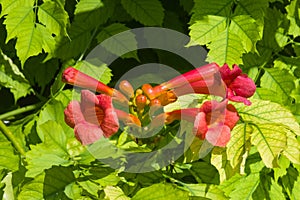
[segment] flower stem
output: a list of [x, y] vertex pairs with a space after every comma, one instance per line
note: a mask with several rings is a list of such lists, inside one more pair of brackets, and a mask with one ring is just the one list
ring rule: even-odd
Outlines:
[[20, 108], [6, 113], [0, 115], [0, 120], [6, 119], [12, 116], [13, 116], [27, 112], [33, 110], [37, 108], [42, 104], [39, 103], [37, 104], [31, 105]]
[[25, 156], [25, 152], [26, 153], [22, 146], [18, 141], [16, 137], [14, 135], [4, 123], [0, 120], [0, 129], [9, 140], [10, 141], [11, 141], [13, 145], [19, 153], [23, 156]]

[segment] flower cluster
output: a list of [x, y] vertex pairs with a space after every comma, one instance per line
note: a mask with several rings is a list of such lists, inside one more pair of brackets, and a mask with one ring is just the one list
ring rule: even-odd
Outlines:
[[[201, 139], [205, 139], [214, 146], [224, 147], [230, 139], [230, 132], [239, 120], [239, 116], [237, 111], [233, 105], [228, 103], [229, 101], [242, 102], [246, 105], [250, 105], [252, 103], [247, 99], [252, 96], [256, 89], [255, 83], [235, 64], [231, 70], [226, 63], [221, 67], [214, 62], [187, 72], [159, 85], [153, 86], [149, 84], [145, 84], [139, 89], [135, 91], [129, 82], [125, 80], [121, 81], [119, 86], [119, 90], [113, 89], [91, 77], [71, 67], [67, 68], [63, 74], [63, 82], [84, 88], [89, 90], [82, 90], [81, 95], [81, 101], [72, 101], [65, 110], [65, 120], [68, 125], [73, 128], [77, 139], [85, 145], [93, 143], [101, 137], [110, 137], [118, 131], [120, 121], [126, 125], [131, 126], [141, 127], [146, 116], [150, 116], [152, 123], [169, 124], [177, 120], [187, 120], [194, 124], [193, 134]], [[191, 108], [181, 109], [163, 113], [151, 118], [153, 112], [157, 109], [176, 101], [178, 96], [184, 95], [191, 93], [197, 93], [218, 96], [224, 99], [220, 102], [216, 101], [205, 101], [200, 108]], [[128, 106], [132, 108], [130, 113], [114, 108], [112, 102], [113, 100], [122, 105]], [[97, 95], [89, 91], [91, 90], [101, 94]]]

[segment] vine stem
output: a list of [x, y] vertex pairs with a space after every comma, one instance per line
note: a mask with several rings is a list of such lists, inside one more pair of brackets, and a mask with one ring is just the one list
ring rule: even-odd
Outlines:
[[2, 121], [1, 119], [0, 121], [0, 129], [4, 134], [12, 143], [16, 150], [23, 156], [25, 156], [25, 151], [22, 147], [20, 143], [19, 143], [17, 139], [14, 135], [9, 129]]
[[35, 109], [39, 107], [40, 107], [41, 104], [39, 103], [37, 104], [31, 105], [20, 108], [6, 113], [0, 115], [0, 120], [2, 120], [10, 117], [13, 116], [24, 113], [25, 112], [27, 112]]

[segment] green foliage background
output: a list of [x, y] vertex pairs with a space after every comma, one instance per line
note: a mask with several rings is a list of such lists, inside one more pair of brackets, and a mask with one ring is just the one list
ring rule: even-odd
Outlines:
[[[0, 0], [1, 9], [0, 18], [0, 121], [0, 199], [152, 199], [300, 199], [300, 130], [299, 126], [300, 118], [300, 33], [299, 0], [110, 0], [14, 0]], [[74, 137], [73, 131], [64, 122], [63, 110], [72, 98], [72, 90], [61, 82], [61, 73], [69, 65], [79, 66], [85, 64], [87, 70], [97, 67], [104, 71], [101, 81], [113, 86], [120, 76], [128, 70], [140, 64], [152, 62], [165, 64], [183, 72], [190, 70], [191, 66], [167, 52], [152, 49], [140, 50], [124, 55], [109, 66], [94, 66], [82, 61], [92, 48], [107, 38], [117, 33], [134, 28], [152, 26], [168, 28], [181, 32], [192, 37], [188, 46], [201, 45], [208, 50], [207, 62], [239, 64], [243, 69], [255, 82], [258, 87], [249, 107], [236, 103], [241, 119], [232, 132], [232, 137], [226, 148], [214, 148], [210, 154], [202, 159], [195, 159], [193, 153], [199, 150], [200, 141], [194, 141], [189, 150], [178, 160], [168, 167], [152, 172], [140, 174], [126, 173], [121, 170], [114, 170], [93, 158], [86, 149]], [[151, 146], [140, 146], [129, 139], [125, 130], [116, 138], [112, 138], [119, 147], [147, 151]]]

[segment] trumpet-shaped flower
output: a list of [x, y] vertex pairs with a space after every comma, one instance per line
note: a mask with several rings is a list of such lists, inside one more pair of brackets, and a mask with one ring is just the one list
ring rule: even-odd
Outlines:
[[233, 65], [233, 69], [231, 71], [227, 64], [224, 64], [219, 70], [221, 74], [223, 81], [226, 83], [227, 87], [227, 98], [232, 101], [238, 102], [242, 102], [246, 105], [251, 105], [251, 103], [247, 98], [251, 97], [255, 92], [256, 88], [255, 84], [252, 79], [250, 79], [247, 75], [242, 73], [242, 71], [237, 65]]
[[118, 119], [120, 119], [128, 125], [135, 125], [140, 126], [140, 121], [135, 117], [123, 111], [118, 110], [113, 108], [112, 102], [112, 98], [109, 96], [104, 94], [96, 95], [88, 90], [81, 90], [81, 101], [71, 101], [67, 107], [64, 112], [65, 117], [65, 121], [70, 127], [74, 128], [75, 135], [78, 140], [84, 145], [90, 144], [96, 141], [102, 137], [110, 137], [118, 131], [119, 127], [119, 123]]
[[230, 131], [235, 125], [239, 119], [238, 113], [237, 112], [233, 105], [227, 104], [229, 102], [226, 100], [220, 103], [216, 101], [208, 101], [204, 103], [200, 108], [191, 108], [173, 111], [165, 114], [165, 122], [168, 124], [175, 120], [179, 120], [183, 119], [194, 123], [194, 127], [193, 131], [195, 135], [201, 139], [205, 139], [213, 145], [223, 147], [229, 142], [230, 138]]

